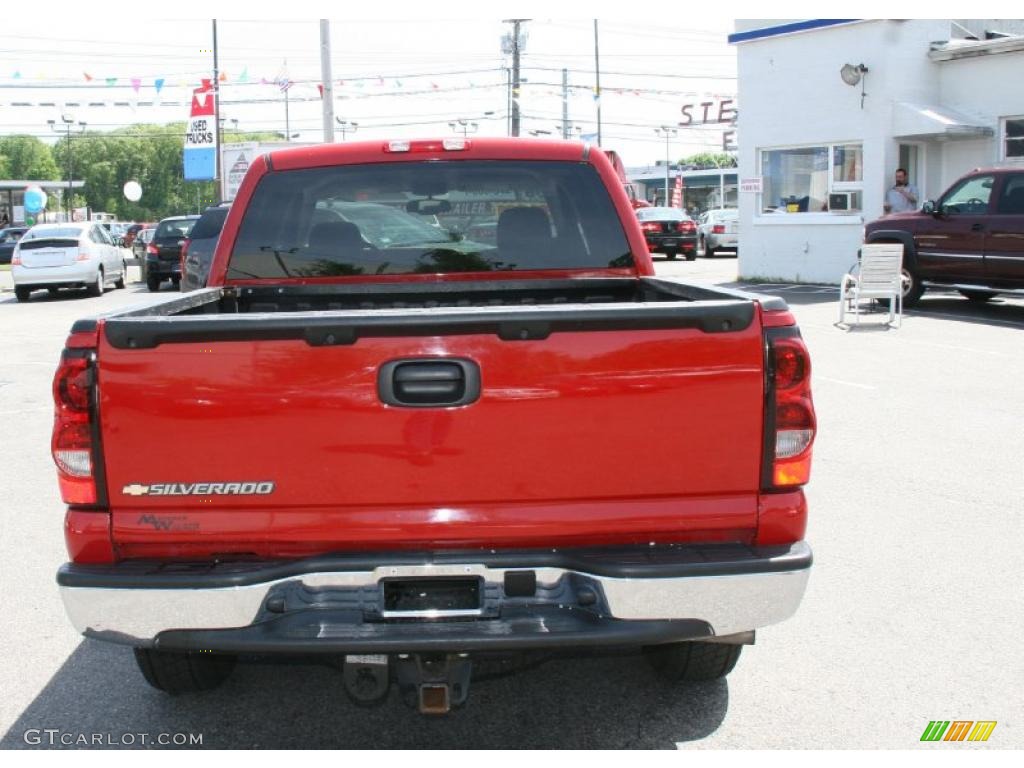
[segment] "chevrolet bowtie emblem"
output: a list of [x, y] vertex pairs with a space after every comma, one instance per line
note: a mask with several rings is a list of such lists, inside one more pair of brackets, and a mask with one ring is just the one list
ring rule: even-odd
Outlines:
[[123, 495], [138, 496], [149, 494], [149, 485], [134, 484], [125, 485], [122, 491]]

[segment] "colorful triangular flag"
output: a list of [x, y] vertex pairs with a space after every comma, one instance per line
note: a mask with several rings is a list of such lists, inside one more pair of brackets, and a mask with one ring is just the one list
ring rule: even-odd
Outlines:
[[154, 87], [158, 95], [160, 93], [163, 87], [165, 82], [164, 78], [159, 78], [154, 81]]
[[138, 94], [141, 86], [141, 78], [131, 78], [131, 85], [135, 93]]

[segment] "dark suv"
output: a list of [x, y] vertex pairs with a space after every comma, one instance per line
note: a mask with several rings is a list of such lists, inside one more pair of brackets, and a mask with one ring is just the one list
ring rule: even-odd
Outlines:
[[893, 214], [869, 223], [864, 231], [866, 243], [896, 242], [904, 244], [904, 306], [912, 306], [929, 286], [955, 288], [972, 301], [986, 301], [999, 293], [1024, 293], [1024, 168], [976, 169], [958, 180], [936, 201], [926, 201], [920, 211]]
[[177, 288], [181, 279], [181, 250], [199, 216], [192, 215], [166, 218], [157, 225], [152, 239], [146, 248], [146, 280], [148, 289], [153, 292], [158, 291], [162, 282], [169, 278]]
[[183, 250], [181, 291], [190, 291], [205, 287], [213, 255], [230, 206], [226, 204], [206, 208], [193, 228]]

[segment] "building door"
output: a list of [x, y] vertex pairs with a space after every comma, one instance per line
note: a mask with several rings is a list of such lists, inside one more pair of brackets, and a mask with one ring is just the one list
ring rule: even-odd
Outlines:
[[997, 198], [994, 213], [988, 218], [989, 224], [986, 240], [985, 266], [988, 280], [994, 283], [1001, 282], [1009, 282], [1018, 287], [1024, 283], [1024, 173], [1015, 173], [1003, 177], [1003, 183]]
[[899, 144], [899, 167], [906, 170], [908, 182], [919, 190], [919, 202], [923, 202], [923, 190], [925, 182], [923, 168], [924, 147], [917, 144]]
[[936, 215], [920, 227], [917, 239], [917, 255], [921, 276], [926, 280], [930, 278], [948, 282], [966, 282], [985, 278], [984, 257], [987, 224], [992, 220], [990, 215], [994, 178], [990, 173], [964, 178], [938, 201]]

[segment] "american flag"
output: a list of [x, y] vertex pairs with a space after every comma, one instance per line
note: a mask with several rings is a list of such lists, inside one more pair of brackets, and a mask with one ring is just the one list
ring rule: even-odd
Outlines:
[[676, 175], [675, 183], [671, 195], [671, 207], [676, 208], [682, 208], [683, 186], [683, 179], [681, 175]]
[[274, 84], [278, 86], [281, 92], [286, 92], [293, 84], [288, 75], [286, 66], [285, 64], [274, 79]]

